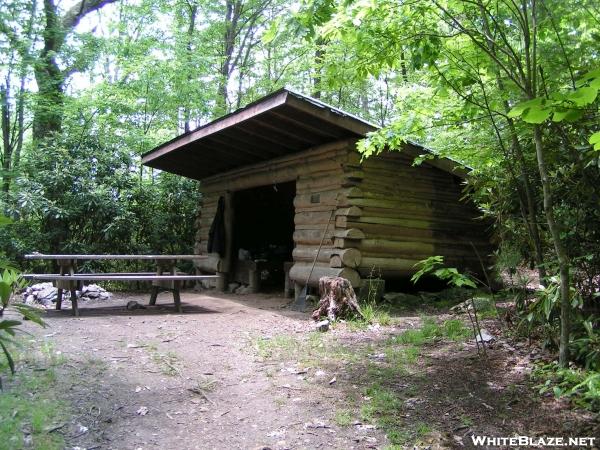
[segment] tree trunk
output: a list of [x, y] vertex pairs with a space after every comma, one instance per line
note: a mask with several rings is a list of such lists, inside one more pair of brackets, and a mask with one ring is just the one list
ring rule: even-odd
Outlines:
[[311, 315], [314, 320], [318, 320], [323, 316], [327, 316], [330, 321], [346, 317], [353, 315], [362, 316], [355, 293], [350, 283], [347, 279], [340, 277], [323, 277], [319, 279], [319, 290], [321, 297], [318, 307]]
[[11, 168], [12, 154], [13, 147], [10, 141], [10, 112], [8, 94], [9, 86], [0, 86], [0, 107], [1, 123], [3, 148], [2, 159], [2, 167], [3, 171], [2, 176], [2, 190], [5, 195], [8, 194], [10, 186], [10, 176], [9, 172]]
[[34, 64], [34, 73], [38, 89], [37, 100], [34, 108], [33, 129], [33, 142], [39, 142], [61, 131], [64, 105], [64, 84], [68, 75], [73, 68], [61, 70], [56, 58], [60, 53], [68, 34], [72, 32], [84, 16], [99, 9], [117, 0], [81, 0], [65, 12], [64, 16], [60, 16], [54, 0], [44, 0], [44, 10], [45, 22], [42, 33], [44, 45]]
[[315, 59], [315, 73], [313, 77], [313, 89], [312, 96], [316, 99], [320, 99], [322, 91], [321, 87], [322, 77], [321, 73], [322, 71], [322, 66], [325, 53], [325, 48], [326, 40], [319, 36], [316, 40], [316, 48], [314, 57]]
[[[193, 47], [193, 38], [195, 30], [195, 25], [198, 8], [197, 4], [188, 2], [189, 16], [189, 20], [187, 32], [186, 54], [188, 65], [188, 69], [192, 67], [193, 63], [192, 61]], [[184, 107], [184, 132], [187, 133], [191, 130], [190, 123], [191, 117], [189, 99]], [[189, 86], [193, 83], [191, 72], [188, 71], [187, 80]]]
[[238, 23], [242, 10], [242, 2], [238, 0], [226, 0], [225, 32], [224, 35], [223, 61], [220, 68], [220, 78], [217, 93], [217, 102], [216, 115], [221, 115], [226, 113], [228, 109], [228, 86], [232, 68], [231, 66], [232, 62], [236, 36], [238, 28]]
[[64, 41], [64, 32], [61, 26], [56, 6], [52, 0], [44, 0], [45, 23], [43, 33], [44, 46], [34, 65], [34, 73], [38, 89], [37, 98], [34, 110], [33, 127], [33, 139], [38, 142], [61, 130], [64, 104], [63, 92], [65, 77], [57, 63], [56, 58]]
[[568, 254], [560, 236], [560, 230], [555, 218], [552, 191], [545, 163], [542, 135], [539, 125], [534, 125], [534, 137], [536, 153], [542, 186], [544, 201], [544, 208], [548, 225], [553, 241], [559, 265], [560, 283], [561, 315], [560, 313], [561, 327], [559, 353], [559, 365], [562, 367], [567, 367], [569, 359], [570, 315], [570, 270]]

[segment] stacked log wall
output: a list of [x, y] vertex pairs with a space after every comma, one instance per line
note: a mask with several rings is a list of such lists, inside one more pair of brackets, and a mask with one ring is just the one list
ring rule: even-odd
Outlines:
[[363, 278], [379, 275], [386, 278], [411, 276], [416, 271], [415, 264], [428, 257], [435, 255], [444, 255], [446, 265], [481, 273], [481, 259], [487, 264], [492, 249], [490, 244], [488, 224], [478, 219], [481, 215], [474, 205], [462, 199], [462, 179], [426, 163], [413, 167], [414, 151], [402, 152], [386, 152], [355, 164], [356, 157], [350, 157], [345, 169], [347, 179], [344, 184], [351, 189], [346, 204], [354, 211], [350, 214], [338, 214], [336, 218], [336, 229], [357, 230], [365, 234], [363, 239], [336, 238], [334, 242], [334, 252], [343, 249], [352, 249], [360, 260], [357, 270]]
[[[324, 240], [308, 284], [316, 286], [321, 276], [342, 276], [349, 279], [354, 287], [358, 287], [362, 279], [375, 275], [389, 278], [410, 276], [416, 271], [414, 264], [432, 255], [443, 255], [448, 265], [480, 272], [481, 266], [477, 253], [486, 261], [491, 249], [486, 224], [476, 219], [482, 214], [471, 204], [462, 200], [461, 178], [427, 163], [413, 168], [414, 152], [388, 152], [362, 161], [355, 149], [356, 140], [346, 140], [321, 146], [307, 151], [232, 171], [202, 181], [203, 194], [196, 251], [206, 254], [209, 229], [216, 212], [219, 197], [238, 190], [296, 180], [293, 265], [290, 271], [290, 279], [302, 285], [306, 282], [323, 236]], [[198, 266], [203, 270], [222, 271], [228, 262], [214, 254]]]
[[[316, 286], [321, 276], [342, 276], [349, 279], [355, 285], [359, 285], [360, 277], [354, 268], [356, 264], [349, 263], [353, 252], [343, 248], [334, 253], [334, 239], [348, 237], [344, 228], [336, 228], [337, 208], [348, 207], [344, 194], [341, 189], [346, 177], [343, 171], [348, 162], [349, 149], [355, 148], [356, 140], [351, 139], [321, 146], [299, 153], [231, 171], [202, 181], [201, 185], [202, 197], [199, 215], [197, 221], [196, 252], [206, 254], [210, 227], [215, 216], [219, 197], [224, 196], [229, 192], [296, 180], [296, 195], [294, 199], [295, 217], [295, 229], [290, 231], [293, 235], [295, 248], [292, 256], [294, 263], [290, 271], [290, 279], [302, 285], [306, 282], [322, 238], [323, 244], [308, 284]], [[226, 259], [216, 254], [210, 254], [207, 260], [198, 261], [197, 266], [200, 270], [221, 272], [227, 266]], [[333, 257], [346, 261], [346, 265], [340, 262], [332, 264]]]

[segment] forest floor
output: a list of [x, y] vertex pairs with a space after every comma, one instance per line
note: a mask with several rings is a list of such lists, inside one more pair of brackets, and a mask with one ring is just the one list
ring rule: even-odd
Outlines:
[[[599, 436], [598, 418], [551, 397], [539, 397], [529, 378], [532, 360], [539, 357], [526, 346], [498, 339], [487, 347], [487, 357], [480, 357], [466, 326], [447, 314], [414, 312], [392, 317], [386, 326], [368, 326], [353, 322], [339, 323], [326, 333], [318, 333], [308, 315], [284, 308], [286, 300], [272, 295], [232, 295], [190, 292], [182, 294], [184, 314], [175, 313], [170, 295], [160, 294], [157, 307], [127, 311], [124, 305], [130, 300], [146, 303], [148, 294], [116, 294], [110, 301], [83, 303], [79, 319], [71, 316], [69, 310], [47, 312], [45, 330], [29, 323], [24, 328], [31, 333], [26, 346], [45, 350], [41, 360], [32, 350], [18, 357], [21, 376], [45, 372], [51, 364], [53, 376], [29, 389], [52, 393], [57, 409], [44, 426], [22, 426], [19, 435], [27, 447], [46, 448], [40, 444], [44, 433], [60, 437], [60, 447], [81, 449], [287, 449], [473, 448], [471, 435], [502, 436]], [[20, 381], [5, 379], [5, 389], [15, 389]], [[495, 321], [488, 321], [486, 328], [496, 335]], [[7, 448], [19, 448], [21, 444], [15, 439]]]

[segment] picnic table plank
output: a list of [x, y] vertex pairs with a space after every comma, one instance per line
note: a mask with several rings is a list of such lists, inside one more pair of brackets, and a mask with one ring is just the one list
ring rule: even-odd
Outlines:
[[146, 275], [126, 274], [122, 275], [92, 274], [75, 274], [71, 275], [51, 274], [24, 274], [23, 277], [27, 279], [53, 281], [57, 280], [62, 281], [158, 281], [187, 281], [194, 280], [215, 279], [219, 277], [215, 275]]
[[[159, 289], [166, 289], [172, 292], [177, 312], [182, 312], [180, 294], [181, 281], [201, 280], [219, 278], [217, 275], [185, 275], [177, 274], [176, 262], [183, 260], [193, 260], [206, 259], [208, 255], [155, 255], [151, 254], [139, 255], [93, 254], [84, 255], [80, 254], [48, 254], [34, 253], [25, 255], [25, 259], [32, 260], [55, 260], [60, 268], [60, 274], [25, 274], [24, 278], [34, 280], [53, 281], [58, 288], [56, 309], [61, 309], [63, 289], [67, 288], [71, 290], [71, 296], [74, 315], [79, 316], [77, 301], [75, 292], [82, 281], [151, 281], [153, 285], [150, 300], [150, 306], [155, 304]], [[157, 267], [156, 273], [142, 272], [112, 273], [94, 273], [88, 274], [75, 272], [76, 262], [83, 260], [137, 260], [154, 261]]]
[[87, 260], [91, 259], [98, 260], [195, 260], [208, 258], [208, 255], [122, 255], [100, 254], [96, 255], [92, 254], [88, 255], [64, 254], [41, 254], [36, 253], [24, 255], [24, 259], [32, 260], [53, 259], [58, 260]]

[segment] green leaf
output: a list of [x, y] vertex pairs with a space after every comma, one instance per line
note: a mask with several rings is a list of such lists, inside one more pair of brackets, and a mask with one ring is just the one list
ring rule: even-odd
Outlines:
[[513, 107], [508, 113], [508, 117], [515, 118], [520, 116], [530, 108], [543, 105], [545, 101], [543, 98], [539, 97], [532, 100], [526, 101], [518, 104]]
[[2, 340], [0, 340], [0, 346], [2, 349], [4, 354], [7, 359], [11, 373], [15, 374], [15, 366], [14, 361], [10, 353]]
[[593, 145], [594, 150], [600, 151], [600, 132], [595, 132], [590, 136], [589, 141], [590, 144]]
[[589, 104], [593, 102], [596, 98], [599, 90], [592, 87], [580, 87], [568, 95], [568, 100], [569, 100], [578, 106], [584, 106]]
[[0, 227], [4, 227], [5, 226], [13, 223], [12, 219], [9, 218], [1, 214], [0, 215]]
[[578, 120], [582, 117], [583, 111], [577, 109], [563, 108], [556, 108], [554, 111], [552, 120], [555, 122], [560, 122], [564, 121], [569, 122], [573, 122]]
[[276, 37], [279, 31], [280, 20], [274, 20], [270, 25], [269, 27], [264, 34], [263, 33], [262, 40], [263, 44], [268, 44], [272, 42]]
[[597, 68], [584, 74], [578, 82], [578, 84], [580, 83], [582, 84], [590, 80], [600, 78], [600, 68]]
[[7, 330], [18, 326], [21, 325], [21, 322], [16, 320], [4, 320], [0, 321], [0, 330], [9, 331]]
[[5, 308], [8, 304], [9, 300], [12, 293], [12, 284], [3, 280], [1, 281], [0, 282], [0, 302]]
[[522, 118], [525, 122], [533, 124], [540, 124], [549, 118], [552, 112], [551, 108], [532, 107], [523, 113]]
[[45, 328], [47, 324], [43, 320], [40, 315], [40, 311], [39, 310], [28, 305], [22, 304], [17, 305], [13, 307], [27, 319]]
[[561, 388], [557, 386], [556, 385], [553, 389], [553, 394], [554, 392], [555, 397], [559, 397], [561, 396], [563, 392]]

